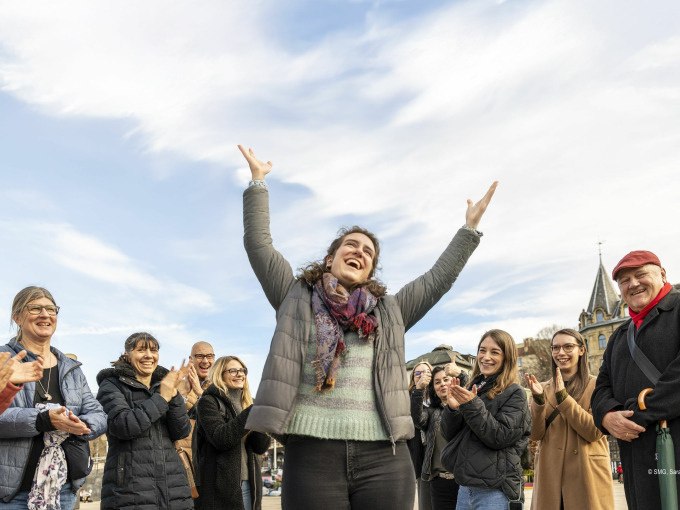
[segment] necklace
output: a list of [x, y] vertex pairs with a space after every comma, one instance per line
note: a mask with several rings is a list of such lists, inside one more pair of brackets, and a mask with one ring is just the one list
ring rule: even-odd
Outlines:
[[[38, 383], [42, 389], [44, 394], [43, 397], [45, 400], [50, 401], [52, 400], [52, 396], [50, 395], [45, 387], [42, 383], [41, 380], [37, 380]], [[48, 375], [47, 388], [51, 387], [50, 386], [51, 374], [52, 367], [51, 366], [48, 370]]]
[[43, 398], [48, 401], [52, 401], [52, 397], [49, 393], [48, 390], [50, 386], [51, 376], [51, 371], [53, 367], [52, 366], [48, 369], [48, 373], [47, 390], [43, 385], [41, 380], [37, 381], [43, 391]]

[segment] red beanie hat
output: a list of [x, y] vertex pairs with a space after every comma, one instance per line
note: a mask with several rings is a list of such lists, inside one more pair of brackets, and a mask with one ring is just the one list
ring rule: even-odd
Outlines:
[[627, 268], [634, 268], [643, 266], [647, 264], [653, 264], [662, 267], [659, 258], [653, 253], [649, 251], [637, 250], [638, 251], [633, 251], [624, 256], [618, 263], [612, 272], [612, 277], [614, 281], [616, 281], [617, 273], [621, 270]]

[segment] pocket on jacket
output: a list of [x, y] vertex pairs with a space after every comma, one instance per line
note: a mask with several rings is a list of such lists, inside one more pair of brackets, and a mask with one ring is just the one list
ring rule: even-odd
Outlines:
[[127, 461], [129, 454], [126, 452], [120, 452], [117, 459], [116, 478], [116, 485], [119, 487], [125, 487], [126, 483], [126, 474], [129, 470], [129, 466], [127, 465]]

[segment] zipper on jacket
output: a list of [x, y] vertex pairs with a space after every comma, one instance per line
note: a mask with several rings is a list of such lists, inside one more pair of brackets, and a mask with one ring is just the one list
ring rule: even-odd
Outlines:
[[378, 406], [379, 414], [389, 438], [390, 442], [392, 446], [393, 456], [396, 456], [396, 444], [391, 427], [388, 420], [386, 411], [382, 397], [378, 389], [380, 387], [377, 367], [378, 347], [378, 338], [376, 338], [374, 350], [373, 367], [373, 371], [374, 381], [373, 379], [374, 392]]

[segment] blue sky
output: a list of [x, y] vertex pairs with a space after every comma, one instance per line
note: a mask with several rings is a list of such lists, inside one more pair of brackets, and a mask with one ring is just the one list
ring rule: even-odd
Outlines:
[[381, 277], [393, 292], [428, 268], [463, 221], [466, 198], [478, 199], [495, 178], [501, 183], [481, 226], [485, 238], [452, 291], [407, 336], [407, 357], [412, 358], [444, 342], [463, 352], [473, 352], [480, 334], [493, 326], [507, 329], [518, 341], [554, 323], [573, 327], [587, 303], [598, 264], [597, 241], [603, 240], [603, 260], [608, 270], [630, 249], [651, 249], [659, 255], [673, 283], [680, 281], [678, 205], [680, 146], [680, 5], [670, 0], [655, 2], [653, 10], [641, 3], [570, 1], [424, 1], [116, 2], [69, 1], [0, 4], [0, 254], [0, 312], [7, 320], [10, 338], [9, 310], [14, 293], [30, 283], [48, 287], [62, 306], [55, 346], [78, 354], [93, 387], [95, 373], [120, 354], [124, 339], [133, 331], [148, 330], [160, 338], [162, 364], [178, 363], [197, 339], [211, 340], [219, 354], [238, 354], [248, 362], [255, 387], [273, 330], [274, 315], [251, 272], [242, 244], [241, 195], [249, 175], [235, 144], [251, 145], [258, 155], [275, 163], [270, 182], [274, 242], [295, 268], [321, 256], [340, 225], [359, 223], [376, 232], [384, 244]]

